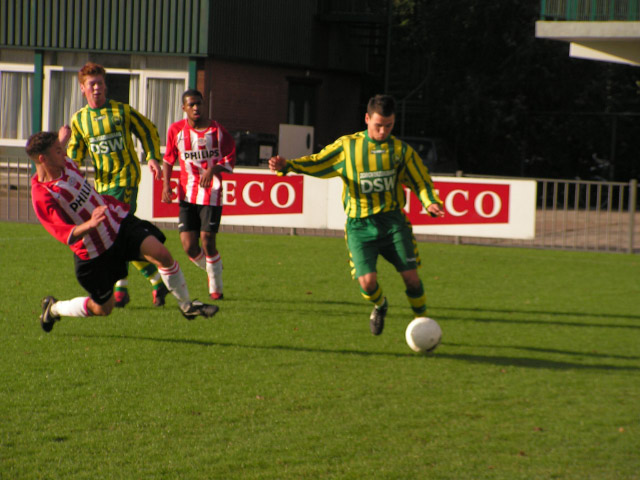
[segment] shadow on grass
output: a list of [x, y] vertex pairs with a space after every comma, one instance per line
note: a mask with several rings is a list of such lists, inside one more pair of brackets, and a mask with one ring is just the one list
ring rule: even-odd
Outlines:
[[507, 349], [520, 350], [543, 353], [548, 353], [574, 356], [598, 358], [609, 358], [625, 360], [640, 360], [640, 356], [622, 355], [603, 353], [596, 351], [585, 352], [579, 351], [573, 351], [545, 348], [511, 345], [492, 345], [486, 344], [480, 345], [448, 342], [447, 345], [453, 347], [458, 347], [480, 349]]
[[[586, 312], [556, 311], [507, 309], [483, 308], [463, 308], [457, 307], [441, 306], [430, 304], [429, 309], [446, 310], [465, 312], [500, 313], [534, 314], [556, 316], [565, 316], [586, 317], [619, 319], [632, 320], [636, 320], [640, 321], [640, 315], [622, 314], [616, 314], [596, 312], [584, 313]], [[637, 326], [629, 326], [632, 328], [637, 328]], [[586, 324], [590, 326], [594, 324]]]
[[[446, 349], [447, 344], [442, 345], [436, 353], [427, 355], [420, 355], [410, 352], [405, 353], [377, 352], [348, 349], [335, 349], [303, 347], [288, 345], [261, 345], [189, 339], [166, 338], [143, 336], [121, 335], [97, 335], [85, 334], [75, 335], [69, 334], [64, 336], [75, 338], [95, 338], [121, 340], [147, 341], [163, 343], [216, 347], [239, 348], [257, 350], [274, 350], [328, 354], [355, 355], [372, 357], [414, 358], [418, 361], [442, 359], [460, 360], [471, 363], [542, 369], [561, 370], [626, 371], [640, 371], [640, 367], [632, 366], [606, 365], [607, 364], [592, 365], [570, 362], [532, 358], [449, 353], [441, 350]], [[460, 346], [453, 343], [452, 346]]]
[[[437, 312], [433, 317], [439, 321], [458, 321], [484, 323], [520, 324], [541, 325], [552, 325], [574, 327], [589, 327], [623, 329], [640, 329], [640, 315], [630, 315], [599, 313], [569, 312], [561, 312], [533, 310], [475, 308], [466, 308], [429, 305], [429, 312]], [[298, 312], [307, 315], [314, 313], [326, 317], [341, 317], [349, 313], [356, 314], [361, 311], [363, 315], [368, 315], [370, 305], [363, 300], [350, 301], [321, 299], [315, 299], [310, 295], [296, 299], [252, 298], [251, 302], [256, 305], [261, 304], [264, 312], [271, 311], [280, 313], [285, 312], [293, 313]], [[605, 319], [626, 320], [638, 320], [638, 324], [621, 324], [597, 322], [577, 322], [558, 320], [552, 320], [524, 319], [486, 318], [446, 315], [446, 311], [457, 312], [468, 312], [482, 314], [488, 313], [522, 315], [546, 315], [554, 317], [589, 317]], [[225, 304], [232, 304], [236, 302], [247, 302], [249, 298], [237, 297], [223, 300]], [[154, 307], [138, 306], [128, 306], [127, 310], [145, 311], [154, 310]], [[323, 306], [335, 306], [349, 308], [349, 311], [331, 311], [321, 307]], [[400, 304], [396, 303], [391, 306], [396, 307], [400, 310], [408, 307], [408, 304]], [[305, 305], [304, 310], [294, 305]], [[396, 312], [395, 307], [390, 312]]]
[[[459, 321], [485, 323], [525, 324], [538, 325], [550, 325], [574, 327], [591, 327], [621, 329], [640, 329], [640, 323], [636, 324], [623, 324], [595, 322], [578, 322], [551, 320], [523, 319], [476, 318], [445, 315], [433, 315], [439, 321]], [[507, 310], [499, 313], [526, 314], [537, 313], [527, 311], [519, 312], [511, 310]], [[496, 313], [495, 310], [474, 310], [467, 311], [488, 312]], [[546, 315], [557, 315], [550, 312], [545, 312]], [[441, 310], [441, 309], [432, 308], [430, 311]], [[627, 317], [616, 317], [619, 318], [634, 318], [627, 315]], [[616, 318], [614, 315], [608, 318]], [[562, 315], [573, 315], [571, 314], [559, 314]], [[457, 309], [460, 311], [464, 309]]]

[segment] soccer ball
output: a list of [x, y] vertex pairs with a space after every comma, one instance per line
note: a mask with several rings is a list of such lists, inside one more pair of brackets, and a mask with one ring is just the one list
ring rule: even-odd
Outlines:
[[405, 335], [408, 346], [416, 352], [425, 353], [433, 351], [440, 343], [442, 336], [442, 330], [438, 323], [433, 319], [425, 317], [419, 317], [410, 322], [406, 329]]

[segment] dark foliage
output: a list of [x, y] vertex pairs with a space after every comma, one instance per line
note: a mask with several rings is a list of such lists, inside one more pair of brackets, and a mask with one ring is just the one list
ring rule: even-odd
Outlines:
[[455, 149], [459, 165], [467, 173], [556, 178], [602, 178], [625, 181], [640, 174], [637, 160], [640, 153], [640, 115], [640, 97], [636, 83], [640, 76], [637, 67], [570, 58], [568, 43], [535, 38], [535, 22], [539, 19], [540, 5], [538, 0], [499, 0], [492, 2], [477, 0], [394, 0], [389, 90], [401, 101], [396, 133], [442, 137]]

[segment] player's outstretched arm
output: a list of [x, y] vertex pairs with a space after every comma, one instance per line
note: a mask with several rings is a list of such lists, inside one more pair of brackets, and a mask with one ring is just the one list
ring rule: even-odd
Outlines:
[[285, 158], [278, 155], [275, 156], [270, 158], [268, 163], [269, 167], [272, 172], [278, 172], [282, 170], [285, 166], [287, 162]]

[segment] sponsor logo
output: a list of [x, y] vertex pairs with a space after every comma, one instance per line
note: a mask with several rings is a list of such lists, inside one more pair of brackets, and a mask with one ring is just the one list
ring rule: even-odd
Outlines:
[[[280, 214], [302, 214], [304, 181], [303, 176], [277, 177], [272, 175], [244, 173], [236, 173], [229, 175], [222, 173], [222, 190], [221, 194], [224, 215], [257, 215]], [[177, 217], [179, 213], [179, 203], [166, 204], [161, 201], [163, 187], [161, 180], [155, 180], [153, 190], [153, 216], [158, 218], [163, 217]], [[173, 192], [179, 190], [178, 181], [180, 171], [173, 170], [171, 178], [176, 180], [170, 183]], [[178, 195], [172, 195], [173, 199]]]
[[360, 191], [365, 194], [372, 193], [380, 193], [394, 190], [396, 182], [396, 170], [384, 170], [386, 171], [366, 172], [359, 173], [359, 183]]
[[458, 224], [509, 224], [510, 185], [500, 184], [482, 183], [484, 184], [448, 182], [439, 182], [434, 185], [439, 196], [443, 201], [446, 214], [444, 218], [435, 218], [431, 217], [415, 195], [411, 194], [410, 190], [406, 187], [407, 202], [404, 209], [413, 225], [437, 224], [441, 225]]
[[74, 199], [69, 205], [71, 209], [75, 212], [82, 208], [85, 203], [91, 195], [91, 190], [92, 188], [89, 183], [85, 181]]
[[116, 132], [108, 134], [90, 138], [89, 143], [89, 147], [92, 153], [97, 154], [108, 154], [112, 152], [118, 152], [124, 150], [125, 146], [124, 139], [121, 132]]
[[219, 149], [209, 149], [211, 150], [206, 150], [184, 151], [183, 156], [185, 161], [200, 161], [212, 158], [217, 158], [220, 156]]

